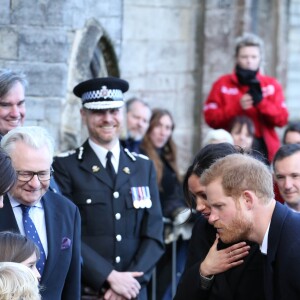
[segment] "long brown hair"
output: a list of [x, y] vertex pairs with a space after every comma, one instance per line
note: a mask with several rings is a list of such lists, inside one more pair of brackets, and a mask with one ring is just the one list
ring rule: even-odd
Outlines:
[[3, 231], [5, 232], [0, 232], [0, 262], [10, 261], [11, 262], [21, 263], [30, 257], [35, 252], [38, 259], [39, 257], [39, 250], [33, 241], [24, 236], [20, 234], [7, 231]]
[[[150, 138], [150, 135], [153, 129], [158, 126], [160, 119], [165, 115], [169, 116], [172, 122], [172, 133], [175, 127], [173, 118], [171, 114], [168, 110], [156, 108], [152, 110], [152, 116], [150, 120], [150, 124], [148, 129], [146, 133], [140, 146], [141, 149], [154, 163], [157, 174], [157, 181], [160, 188], [161, 188], [161, 183], [163, 172], [163, 167], [164, 165], [162, 160]], [[177, 159], [176, 146], [171, 136], [161, 150], [161, 156], [164, 158], [174, 171], [179, 179], [180, 179], [178, 171], [176, 159]]]

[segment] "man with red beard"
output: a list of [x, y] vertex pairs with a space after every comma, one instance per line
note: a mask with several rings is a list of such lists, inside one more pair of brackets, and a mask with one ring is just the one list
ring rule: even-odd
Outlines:
[[261, 162], [249, 156], [240, 154], [233, 154], [219, 160], [203, 173], [200, 181], [206, 188], [207, 198], [211, 206], [211, 213], [209, 221], [217, 230], [221, 240], [226, 243], [234, 242], [246, 239], [256, 242], [260, 245], [261, 252], [265, 255], [265, 272], [264, 276], [265, 296], [267, 300], [287, 299], [292, 300], [299, 299], [300, 291], [300, 259], [299, 255], [300, 247], [299, 231], [300, 225], [300, 215], [274, 200], [272, 175], [266, 166]]

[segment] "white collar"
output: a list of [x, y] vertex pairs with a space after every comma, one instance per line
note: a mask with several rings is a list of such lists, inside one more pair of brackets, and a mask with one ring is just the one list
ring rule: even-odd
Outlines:
[[99, 159], [101, 163], [105, 168], [106, 164], [106, 156], [108, 151], [111, 151], [112, 153], [112, 158], [111, 160], [114, 167], [117, 173], [119, 163], [120, 151], [120, 145], [119, 141], [114, 145], [112, 149], [109, 150], [97, 144], [90, 139], [88, 139], [89, 144]]
[[260, 245], [260, 249], [261, 253], [267, 255], [268, 245], [268, 237], [270, 226], [270, 222], [268, 226], [268, 227], [265, 233], [262, 244]]
[[[17, 207], [21, 204], [21, 203], [16, 200], [9, 192], [8, 194], [7, 194], [11, 204], [12, 208]], [[41, 201], [38, 201], [34, 206], [34, 207], [38, 207], [42, 208], [43, 207]]]

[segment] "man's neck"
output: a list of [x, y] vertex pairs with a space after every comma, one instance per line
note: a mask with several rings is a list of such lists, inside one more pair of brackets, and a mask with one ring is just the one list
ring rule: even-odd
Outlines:
[[261, 245], [263, 241], [266, 232], [271, 221], [274, 210], [275, 209], [276, 201], [277, 200], [273, 199], [267, 204], [262, 204], [257, 207], [256, 208], [257, 211], [255, 213], [252, 231], [251, 232], [249, 236], [249, 240], [253, 241]]

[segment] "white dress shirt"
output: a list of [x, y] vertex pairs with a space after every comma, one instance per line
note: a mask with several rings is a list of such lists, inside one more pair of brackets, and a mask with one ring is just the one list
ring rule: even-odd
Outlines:
[[[106, 167], [106, 163], [107, 159], [106, 156], [109, 150], [97, 144], [90, 139], [88, 140], [91, 147], [93, 149], [100, 161], [103, 166]], [[117, 175], [118, 171], [119, 162], [120, 152], [120, 146], [119, 142], [117, 142], [110, 151], [112, 152], [111, 161]]]
[[267, 255], [268, 245], [268, 237], [270, 225], [270, 222], [268, 226], [268, 227], [265, 233], [262, 244], [260, 245], [260, 249], [261, 253]]
[[[48, 250], [47, 235], [44, 209], [42, 205], [41, 201], [40, 201], [34, 205], [29, 211], [29, 215], [33, 222], [35, 226], [39, 236], [45, 252], [47, 258]], [[20, 203], [18, 202], [8, 193], [8, 195], [17, 223], [18, 226], [21, 234], [25, 236], [25, 232], [23, 224], [23, 215], [22, 210], [20, 206], [19, 207]]]

